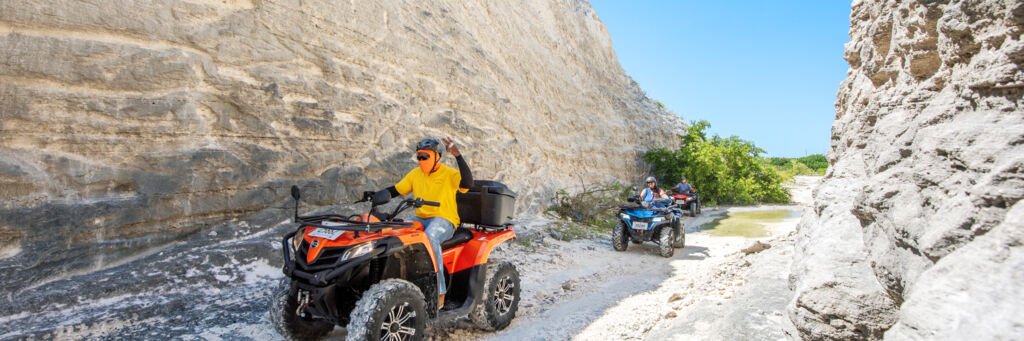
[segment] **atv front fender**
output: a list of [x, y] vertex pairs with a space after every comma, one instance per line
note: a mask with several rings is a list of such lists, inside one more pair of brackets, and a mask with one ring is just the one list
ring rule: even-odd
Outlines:
[[495, 247], [506, 241], [515, 237], [514, 231], [510, 230], [507, 230], [495, 233], [478, 233], [474, 234], [474, 239], [467, 242], [463, 245], [463, 249], [455, 262], [453, 272], [457, 272], [478, 265], [486, 264], [490, 255]]

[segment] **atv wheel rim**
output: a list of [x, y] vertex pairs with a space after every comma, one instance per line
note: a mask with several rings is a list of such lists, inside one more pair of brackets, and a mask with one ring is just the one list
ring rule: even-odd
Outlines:
[[496, 309], [499, 314], [506, 314], [511, 310], [514, 299], [513, 291], [514, 287], [514, 283], [512, 283], [510, 276], [506, 276], [499, 281], [495, 289], [494, 296], [495, 300], [494, 304]]
[[413, 327], [416, 314], [409, 306], [408, 302], [403, 304], [393, 307], [385, 318], [381, 328], [381, 341], [400, 341], [412, 339], [416, 332]]

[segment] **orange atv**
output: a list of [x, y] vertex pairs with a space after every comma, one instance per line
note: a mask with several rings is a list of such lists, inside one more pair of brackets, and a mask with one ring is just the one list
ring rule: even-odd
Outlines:
[[[386, 191], [375, 193], [367, 192], [359, 202], [372, 201], [369, 213], [351, 216], [328, 215], [298, 216], [299, 188], [293, 185], [292, 196], [295, 200], [297, 230], [284, 236], [283, 241], [285, 284], [274, 298], [271, 312], [276, 329], [288, 339], [319, 339], [338, 326], [346, 326], [348, 340], [424, 340], [427, 323], [442, 313], [467, 314], [478, 327], [487, 330], [505, 329], [515, 316], [520, 299], [520, 282], [518, 270], [509, 262], [488, 261], [489, 255], [498, 244], [515, 237], [510, 220], [514, 193], [507, 191], [499, 195], [485, 189], [458, 196], [460, 216], [487, 216], [488, 222], [505, 224], [485, 225], [464, 221], [451, 238], [441, 243], [444, 264], [435, 264], [432, 250], [421, 223], [396, 219], [406, 209], [440, 204], [420, 199], [404, 199], [390, 214], [378, 212], [377, 207], [390, 201], [391, 195]], [[437, 271], [444, 271], [448, 288], [443, 307], [438, 305]], [[494, 202], [500, 202], [496, 211]]]
[[695, 217], [701, 213], [702, 204], [696, 194], [695, 190], [688, 193], [678, 193], [672, 195], [673, 204], [689, 214], [691, 217]]

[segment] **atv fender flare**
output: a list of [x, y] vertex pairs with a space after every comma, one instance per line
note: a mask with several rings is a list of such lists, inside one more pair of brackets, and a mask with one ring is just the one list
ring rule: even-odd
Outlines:
[[474, 303], [482, 299], [484, 295], [485, 283], [489, 257], [495, 247], [500, 244], [515, 237], [515, 233], [511, 230], [507, 230], [499, 233], [481, 237], [480, 234], [476, 234], [474, 239], [464, 244], [464, 248], [456, 261], [453, 265], [455, 272], [466, 270], [470, 270], [469, 291], [467, 299], [463, 304], [462, 308], [472, 307]]
[[463, 247], [464, 248], [455, 261], [453, 272], [457, 272], [478, 265], [486, 264], [490, 255], [495, 247], [506, 241], [515, 237], [515, 233], [511, 230], [507, 230], [497, 233], [484, 235], [482, 234], [475, 234], [474, 239], [465, 243]]

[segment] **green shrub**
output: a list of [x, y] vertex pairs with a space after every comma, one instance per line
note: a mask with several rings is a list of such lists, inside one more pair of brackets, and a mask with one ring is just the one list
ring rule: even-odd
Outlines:
[[788, 181], [795, 175], [824, 175], [828, 166], [828, 162], [824, 155], [818, 154], [814, 154], [795, 159], [789, 158], [772, 157], [767, 159], [767, 164], [774, 168], [779, 175], [784, 179]]
[[783, 166], [776, 166], [772, 165], [783, 179], [787, 181], [791, 179], [796, 175], [813, 175], [818, 174], [816, 171], [811, 169], [804, 164], [800, 162], [795, 159], [787, 159], [787, 163]]
[[801, 163], [812, 169], [817, 173], [822, 173], [822, 175], [829, 165], [827, 159], [824, 155], [820, 154], [814, 154], [803, 157], [796, 159]]
[[660, 148], [649, 150], [645, 155], [645, 161], [653, 165], [655, 174], [663, 184], [676, 184], [683, 175], [698, 190], [704, 203], [708, 205], [723, 204], [750, 204], [768, 202], [789, 202], [789, 193], [782, 185], [783, 179], [769, 163], [766, 159], [759, 155], [765, 152], [752, 143], [735, 136], [724, 138], [717, 135], [708, 138], [705, 131], [710, 125], [706, 120], [691, 122], [687, 135], [681, 136], [681, 146], [677, 151]]
[[789, 165], [790, 163], [790, 159], [786, 158], [776, 157], [770, 157], [769, 159], [768, 157], [768, 161], [772, 166], [781, 167], [785, 167]]

